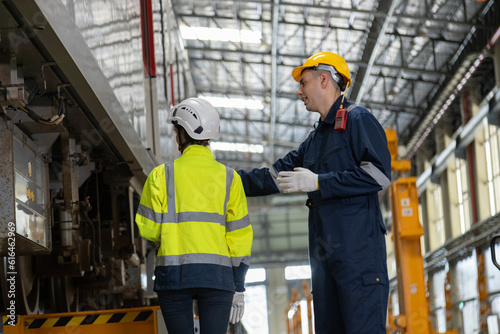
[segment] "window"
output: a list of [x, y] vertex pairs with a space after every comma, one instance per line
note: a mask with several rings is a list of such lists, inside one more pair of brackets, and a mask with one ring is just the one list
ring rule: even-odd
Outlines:
[[265, 268], [251, 268], [253, 269], [248, 269], [245, 279], [245, 283], [253, 283], [264, 282], [266, 279], [266, 272]]
[[430, 317], [432, 321], [434, 327], [438, 333], [444, 333], [446, 330], [446, 316], [445, 283], [447, 274], [445, 270], [440, 270], [440, 271], [429, 274], [429, 279], [431, 284], [429, 285], [430, 307]]
[[460, 222], [460, 226], [462, 234], [469, 230], [471, 225], [471, 221], [470, 202], [468, 184], [467, 169], [466, 160], [457, 158], [455, 159], [456, 165], [457, 186], [458, 190], [458, 203]]
[[242, 322], [248, 334], [269, 334], [268, 317], [268, 311], [266, 295], [266, 285], [257, 285], [255, 286], [247, 286], [245, 293], [245, 311], [242, 320]]
[[430, 220], [431, 226], [430, 225], [431, 245], [431, 249], [435, 249], [443, 245], [445, 241], [444, 222], [443, 210], [442, 201], [442, 195], [441, 186], [437, 184], [432, 184], [433, 208], [433, 214]]
[[497, 126], [487, 125], [485, 128], [485, 144], [484, 142], [487, 168], [487, 179], [490, 201], [490, 211], [491, 215], [494, 215], [500, 211], [500, 174], [499, 139], [500, 135], [499, 134], [500, 130]]
[[289, 266], [285, 268], [285, 276], [286, 280], [311, 279], [311, 269], [309, 265], [304, 265], [302, 266]]
[[479, 307], [477, 283], [478, 278], [476, 254], [473, 250], [472, 255], [457, 262], [455, 269], [455, 279], [452, 287], [457, 289], [457, 293], [453, 301], [457, 303], [461, 315], [462, 327], [464, 333], [478, 333], [480, 312]]

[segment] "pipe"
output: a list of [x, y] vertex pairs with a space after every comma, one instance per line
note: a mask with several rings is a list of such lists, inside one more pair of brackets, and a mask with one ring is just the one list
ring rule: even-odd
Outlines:
[[152, 21], [152, 7], [151, 0], [141, 0], [141, 27], [143, 47], [143, 55], [144, 69], [146, 76], [151, 77], [156, 77], [156, 67], [154, 49], [154, 34]]
[[[167, 59], [167, 53], [165, 44], [166, 40], [165, 33], [165, 22], [164, 18], [165, 14], [164, 13], [169, 17], [170, 13], [169, 11], [165, 11], [163, 7], [163, 0], [159, 0], [160, 6], [160, 12], [161, 38], [162, 51], [163, 75], [163, 93], [168, 104], [168, 87], [169, 87], [168, 83], [167, 64], [168, 64]], [[153, 157], [152, 153], [151, 156]]]
[[378, 57], [378, 50], [382, 41], [385, 37], [385, 32], [392, 17], [397, 4], [400, 2], [393, 0], [391, 4], [388, 12], [386, 17], [385, 17], [383, 25], [380, 31], [376, 42], [369, 60], [368, 65], [366, 70], [366, 74], [364, 78], [355, 103], [360, 104], [362, 98], [370, 77], [371, 69], [375, 61]]
[[[471, 142], [467, 147], [467, 158], [469, 175], [472, 210], [472, 216], [473, 220], [472, 223], [478, 223], [477, 205], [476, 190], [475, 173], [474, 172], [472, 144]], [[469, 110], [467, 95], [465, 91], [463, 91], [462, 96], [463, 96], [464, 118], [467, 124], [470, 121], [471, 117]]]
[[61, 246], [64, 248], [72, 248], [73, 246], [72, 236], [73, 224], [73, 219], [71, 214], [65, 211], [59, 211], [59, 228], [61, 232]]
[[171, 0], [167, 0], [166, 2], [167, 24], [167, 30], [169, 50], [168, 55], [169, 73], [170, 79], [171, 101], [171, 105], [174, 106], [175, 104], [174, 88], [173, 67], [173, 54], [172, 31], [172, 22], [171, 17], [172, 11]]
[[173, 69], [173, 67], [172, 63], [169, 64], [170, 72], [170, 77], [171, 95], [171, 101], [173, 107], [175, 104], [174, 87]]
[[270, 116], [269, 139], [269, 164], [272, 164], [274, 161], [274, 136], [276, 129], [276, 110], [278, 106], [276, 99], [277, 83], [277, 58], [278, 36], [278, 30], [279, 12], [280, 0], [274, 0], [273, 7], [273, 20], [272, 24], [273, 28], [272, 33], [272, 37], [271, 78], [271, 105]]
[[145, 84], [146, 123], [146, 136], [147, 144], [152, 150], [155, 156], [161, 156], [159, 134], [160, 134], [158, 118], [158, 101], [157, 94], [156, 73], [155, 50], [153, 23], [153, 17], [152, 0], [141, 0], [141, 26], [143, 53]]

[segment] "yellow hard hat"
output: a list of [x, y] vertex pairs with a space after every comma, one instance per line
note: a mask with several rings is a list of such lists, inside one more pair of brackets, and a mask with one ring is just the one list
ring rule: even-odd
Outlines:
[[[320, 64], [328, 65], [334, 68], [336, 72], [342, 75], [344, 81], [344, 85], [340, 85], [342, 90], [349, 87], [352, 82], [350, 78], [350, 72], [346, 62], [342, 57], [336, 54], [329, 52], [318, 52], [310, 57], [306, 60], [303, 66], [295, 67], [292, 72], [292, 75], [295, 81], [299, 82], [303, 71], [308, 68], [320, 69], [325, 70], [330, 70], [322, 65], [321, 68], [317, 68]], [[334, 72], [330, 71], [332, 74], [333, 79], [335, 79]]]

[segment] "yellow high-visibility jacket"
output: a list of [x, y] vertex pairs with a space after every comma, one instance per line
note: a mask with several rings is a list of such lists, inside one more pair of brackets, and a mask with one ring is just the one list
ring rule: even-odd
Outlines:
[[250, 262], [253, 233], [248, 214], [247, 203], [240, 176], [233, 170], [216, 161], [208, 148], [200, 145], [190, 145], [183, 151], [183, 155], [173, 162], [156, 167], [149, 175], [145, 184], [136, 216], [136, 220], [141, 236], [152, 241], [160, 241], [155, 270], [155, 290], [173, 290], [189, 288], [212, 288], [233, 291], [244, 291], [244, 281]]

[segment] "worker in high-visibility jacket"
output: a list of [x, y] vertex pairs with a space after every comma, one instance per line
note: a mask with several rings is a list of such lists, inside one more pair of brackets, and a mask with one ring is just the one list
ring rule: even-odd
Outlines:
[[242, 317], [244, 309], [244, 280], [249, 266], [253, 234], [248, 215], [247, 203], [240, 177], [234, 170], [217, 162], [208, 146], [209, 140], [219, 137], [219, 114], [208, 101], [197, 98], [189, 98], [171, 109], [167, 122], [174, 124], [177, 142], [182, 156], [174, 161], [157, 167], [150, 173], [144, 187], [136, 217], [136, 222], [143, 237], [152, 241], [160, 241], [156, 264], [154, 288], [158, 295], [163, 316], [169, 333], [194, 333], [193, 300], [197, 300], [201, 333], [226, 333], [228, 322], [235, 323]]

